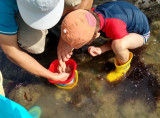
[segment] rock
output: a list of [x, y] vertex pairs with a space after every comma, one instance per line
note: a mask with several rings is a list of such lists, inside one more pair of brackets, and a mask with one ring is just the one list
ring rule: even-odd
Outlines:
[[136, 101], [131, 100], [129, 101], [125, 104], [123, 106], [119, 107], [119, 110], [118, 110], [123, 117], [126, 118], [148, 118], [146, 117], [151, 118], [158, 118], [157, 113], [155, 112], [150, 113], [149, 107], [150, 106], [146, 104], [145, 106], [143, 102], [143, 101], [138, 100]]
[[32, 84], [25, 86], [19, 85], [21, 86], [15, 86], [17, 87], [13, 89], [9, 94], [9, 99], [10, 99], [18, 103], [28, 109], [35, 104], [38, 99], [43, 91], [43, 87], [40, 85], [30, 85]]
[[83, 54], [76, 54], [76, 58], [82, 63], [89, 62], [92, 58], [90, 55], [82, 53]]
[[66, 104], [71, 101], [71, 98], [68, 92], [61, 89], [57, 89], [59, 90], [55, 91], [54, 95], [57, 100], [62, 100], [64, 104], [65, 103]]
[[147, 65], [145, 66], [150, 66], [150, 67], [149, 71], [152, 72], [150, 73], [156, 77], [159, 84], [160, 86], [160, 60], [159, 62], [160, 56], [160, 47], [159, 49], [160, 45], [160, 21], [154, 21], [153, 23], [152, 21], [151, 28], [151, 36], [146, 45], [146, 49], [141, 53], [140, 58], [141, 56], [140, 60], [144, 63]]
[[[151, 27], [151, 31], [153, 32], [151, 32], [155, 38], [155, 40], [152, 40], [156, 43], [158, 43], [159, 42], [160, 44], [160, 20], [158, 21], [152, 22]], [[158, 41], [158, 42], [155, 41], [159, 40]]]

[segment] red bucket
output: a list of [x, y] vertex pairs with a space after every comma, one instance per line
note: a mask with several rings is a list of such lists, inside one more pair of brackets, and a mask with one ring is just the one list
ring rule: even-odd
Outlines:
[[[75, 71], [77, 67], [77, 64], [76, 63], [73, 59], [69, 59], [69, 60], [65, 62], [66, 66], [69, 66], [71, 70], [71, 72], [69, 78], [65, 81], [57, 81], [47, 80], [51, 83], [55, 83], [54, 84], [58, 83], [62, 84], [66, 84], [70, 82], [74, 79], [75, 75]], [[58, 59], [54, 60], [50, 65], [49, 70], [54, 73], [58, 73], [58, 70], [57, 69], [59, 65], [59, 63]]]

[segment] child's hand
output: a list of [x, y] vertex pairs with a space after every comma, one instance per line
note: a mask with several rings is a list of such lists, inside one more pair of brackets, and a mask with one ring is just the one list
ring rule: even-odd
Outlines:
[[70, 67], [68, 65], [67, 68], [65, 62], [61, 61], [63, 60], [59, 60], [59, 67], [58, 65], [57, 69], [59, 72], [60, 73], [64, 73], [65, 72], [66, 73], [70, 73], [71, 71]]
[[57, 70], [60, 72], [58, 73], [62, 73], [65, 72], [66, 68], [66, 66], [65, 62], [64, 62], [61, 60], [59, 60], [59, 67], [58, 65]]
[[64, 42], [62, 38], [60, 38], [59, 43], [57, 49], [58, 59], [63, 61], [63, 62], [67, 61], [71, 58], [72, 52], [74, 48], [70, 47], [65, 41]]
[[96, 56], [101, 54], [102, 52], [102, 50], [98, 47], [91, 46], [88, 48], [88, 52], [93, 56]]

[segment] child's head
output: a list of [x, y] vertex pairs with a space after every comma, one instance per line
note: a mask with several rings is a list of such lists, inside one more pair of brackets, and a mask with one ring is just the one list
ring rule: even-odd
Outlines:
[[98, 33], [99, 28], [97, 28], [97, 21], [95, 16], [90, 12], [86, 10], [78, 9], [80, 10], [76, 10], [68, 14], [64, 19], [62, 23], [61, 30], [61, 36], [64, 41], [69, 44], [72, 48], [76, 48], [77, 49], [88, 43], [93, 39], [91, 38], [96, 38]]

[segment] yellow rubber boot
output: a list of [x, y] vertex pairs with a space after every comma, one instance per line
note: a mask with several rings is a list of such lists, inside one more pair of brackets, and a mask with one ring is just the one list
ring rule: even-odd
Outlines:
[[119, 62], [115, 59], [115, 65], [116, 69], [115, 70], [110, 72], [106, 77], [107, 81], [111, 83], [114, 82], [119, 81], [124, 75], [125, 74], [126, 74], [130, 67], [130, 64], [133, 57], [133, 53], [131, 52], [130, 51], [129, 61], [126, 63], [122, 65], [118, 65], [117, 63]]

